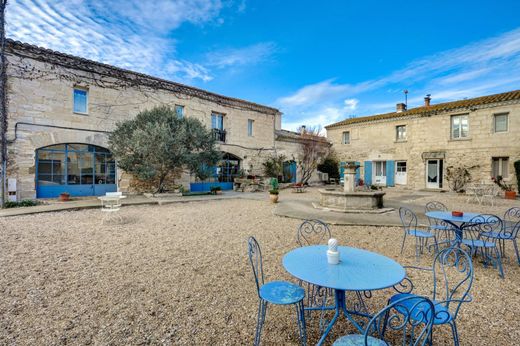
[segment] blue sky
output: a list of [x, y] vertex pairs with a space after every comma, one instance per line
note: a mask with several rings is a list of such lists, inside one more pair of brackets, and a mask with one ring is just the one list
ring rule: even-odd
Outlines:
[[355, 1], [195, 0], [67, 0], [10, 0], [7, 9], [7, 37], [203, 88], [215, 92], [277, 107], [284, 113], [283, 128], [294, 129], [302, 124], [323, 126], [349, 117], [389, 112], [395, 109], [395, 104], [404, 100], [403, 89], [409, 90], [409, 106], [420, 105], [425, 94], [432, 94], [432, 102], [436, 103], [520, 88], [520, 0], [400, 1]]

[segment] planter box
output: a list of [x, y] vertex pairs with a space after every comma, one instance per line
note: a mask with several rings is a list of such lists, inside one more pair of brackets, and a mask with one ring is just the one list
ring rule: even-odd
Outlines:
[[517, 196], [517, 193], [514, 191], [505, 191], [504, 195], [505, 199], [508, 199], [515, 200]]

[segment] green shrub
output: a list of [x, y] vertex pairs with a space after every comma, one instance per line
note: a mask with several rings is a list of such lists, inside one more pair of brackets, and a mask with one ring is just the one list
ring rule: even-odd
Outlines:
[[9, 201], [5, 202], [4, 207], [4, 208], [8, 208], [27, 207], [36, 206], [39, 204], [38, 202], [34, 200], [33, 200], [28, 199], [17, 202], [15, 201]]
[[328, 173], [329, 181], [330, 183], [330, 179], [338, 179], [340, 178], [339, 169], [339, 163], [337, 159], [336, 159], [334, 155], [329, 154], [329, 155], [323, 162], [317, 166], [317, 168], [320, 172], [327, 173]]

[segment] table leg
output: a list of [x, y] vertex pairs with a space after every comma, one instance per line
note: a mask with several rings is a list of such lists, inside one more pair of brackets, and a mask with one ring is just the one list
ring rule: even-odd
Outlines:
[[360, 333], [364, 333], [364, 329], [359, 325], [357, 321], [355, 321], [351, 314], [347, 309], [346, 304], [346, 296], [345, 291], [339, 290], [335, 290], [335, 313], [317, 344], [318, 346], [323, 344], [325, 340], [338, 318], [341, 313], [358, 329]]

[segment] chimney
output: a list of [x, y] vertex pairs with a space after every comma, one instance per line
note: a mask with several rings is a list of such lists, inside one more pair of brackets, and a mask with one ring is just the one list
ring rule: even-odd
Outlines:
[[424, 99], [424, 105], [425, 107], [429, 107], [430, 105], [431, 98], [431, 94], [427, 94], [425, 98]]
[[407, 107], [405, 103], [397, 103], [396, 106], [396, 112], [399, 113], [403, 112], [407, 110]]

